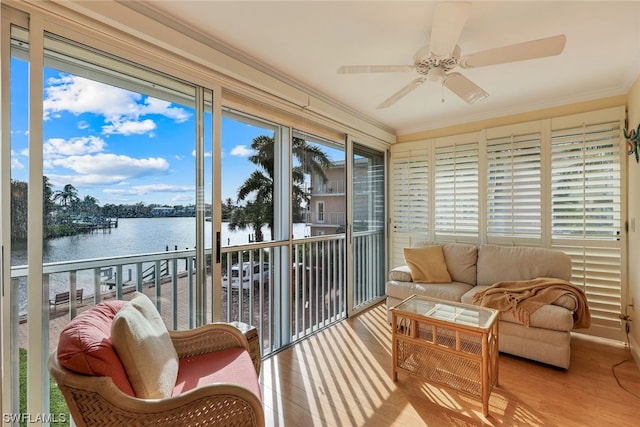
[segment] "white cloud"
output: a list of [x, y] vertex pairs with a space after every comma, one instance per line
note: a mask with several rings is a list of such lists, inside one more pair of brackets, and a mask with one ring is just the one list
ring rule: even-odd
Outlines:
[[147, 193], [152, 192], [188, 192], [186, 191], [192, 192], [196, 191], [194, 186], [169, 185], [170, 184], [151, 184], [149, 185], [144, 185], [136, 186], [132, 187], [133, 189]]
[[194, 197], [192, 195], [184, 194], [180, 194], [175, 196], [174, 196], [171, 200], [176, 203], [190, 202], [194, 201]]
[[182, 108], [172, 106], [170, 102], [154, 98], [148, 97], [145, 102], [145, 106], [142, 110], [142, 114], [159, 114], [172, 119], [179, 123], [185, 122], [190, 118], [190, 114]]
[[[105, 192], [103, 193], [125, 195], [145, 195], [151, 193], [194, 193], [196, 187], [192, 186], [183, 186], [164, 184], [152, 184], [148, 185], [134, 186], [128, 189], [118, 189], [108, 188], [102, 191]], [[187, 197], [190, 201], [194, 196], [184, 195], [181, 197]]]
[[61, 75], [61, 77], [48, 79], [45, 91], [45, 99], [43, 103], [45, 120], [50, 114], [66, 111], [78, 116], [83, 113], [91, 113], [104, 116], [109, 121], [123, 117], [135, 117], [138, 103], [143, 97], [139, 94], [76, 76], [66, 75]]
[[169, 102], [150, 97], [144, 97], [140, 94], [76, 76], [62, 74], [57, 78], [48, 79], [45, 91], [45, 99], [43, 103], [45, 120], [59, 116], [61, 112], [67, 111], [75, 115], [90, 113], [104, 117], [107, 125], [102, 128], [107, 134], [120, 133], [126, 134], [147, 132], [155, 129], [155, 123], [150, 119], [142, 120], [140, 125], [134, 125], [143, 116], [151, 114], [162, 115], [180, 123], [189, 119], [190, 113], [183, 108], [174, 106]]
[[[104, 153], [97, 153], [52, 159], [45, 163], [45, 171], [51, 182], [55, 186], [71, 184], [77, 187], [82, 186], [114, 185], [133, 178], [163, 174], [169, 170], [169, 163], [163, 158], [152, 158], [138, 159], [127, 156]], [[48, 168], [61, 167], [74, 171], [73, 173], [63, 174], [47, 171]]]
[[24, 165], [16, 158], [15, 159], [12, 155], [11, 160], [11, 168], [14, 170], [20, 170], [24, 169]]
[[104, 150], [106, 143], [100, 137], [92, 136], [85, 136], [83, 137], [75, 137], [68, 140], [60, 138], [52, 138], [46, 141], [43, 146], [43, 154], [46, 159], [49, 159], [61, 156], [81, 155], [100, 152]]
[[122, 122], [118, 121], [114, 121], [112, 125], [106, 125], [102, 127], [103, 133], [108, 135], [115, 134], [129, 135], [134, 134], [144, 134], [152, 131], [156, 129], [156, 125], [151, 119], [146, 119], [142, 121], [126, 121]]
[[94, 174], [76, 175], [65, 175], [48, 173], [47, 175], [52, 185], [61, 187], [67, 184], [71, 184], [75, 187], [88, 186], [113, 185], [117, 184], [122, 179], [127, 178], [123, 176]]
[[246, 147], [248, 146], [244, 145], [238, 145], [231, 150], [230, 154], [236, 156], [246, 157], [251, 155], [254, 152], [250, 149]]
[[[205, 158], [209, 157], [213, 157], [212, 156], [211, 152], [206, 152], [205, 150], [204, 156]], [[192, 149], [191, 155], [192, 153], [192, 157], [196, 157], [196, 153], [195, 149], [193, 151]]]
[[[11, 149], [10, 151], [11, 165], [11, 169], [16, 170], [22, 170], [25, 168], [23, 163], [17, 158], [18, 152], [17, 154], [15, 150]], [[23, 155], [28, 155], [28, 151], [25, 153], [24, 149], [20, 154]]]
[[112, 175], [132, 177], [161, 173], [166, 172], [169, 168], [169, 164], [164, 158], [154, 158], [138, 159], [123, 155], [119, 155], [106, 153], [101, 153], [94, 155], [70, 156], [66, 158], [56, 159], [51, 162], [56, 166], [61, 166], [72, 170], [79, 174], [93, 174], [98, 173], [102, 175]]

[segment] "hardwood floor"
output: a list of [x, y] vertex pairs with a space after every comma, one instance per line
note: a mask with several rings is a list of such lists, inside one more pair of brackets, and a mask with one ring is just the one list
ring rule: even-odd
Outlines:
[[490, 397], [489, 417], [483, 417], [481, 403], [465, 395], [402, 375], [395, 384], [391, 378], [391, 332], [386, 320], [384, 304], [327, 329], [290, 348], [263, 361], [261, 379], [267, 426], [274, 426], [477, 426], [481, 425], [530, 426], [636, 426], [640, 416], [640, 372], [633, 361], [625, 362], [615, 369], [621, 384], [636, 396], [620, 388], [612, 372], [613, 365], [630, 357], [629, 351], [621, 345], [580, 335], [572, 337], [572, 361], [567, 371], [501, 353], [499, 365], [499, 384]]

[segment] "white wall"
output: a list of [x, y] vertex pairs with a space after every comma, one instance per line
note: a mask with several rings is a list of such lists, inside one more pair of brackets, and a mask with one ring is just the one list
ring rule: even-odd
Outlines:
[[[628, 313], [632, 317], [630, 339], [636, 363], [640, 366], [640, 263], [636, 261], [640, 260], [640, 164], [636, 163], [635, 156], [628, 156], [628, 216], [630, 225], [628, 239], [628, 282], [629, 286], [628, 293], [628, 304], [634, 303], [634, 307], [628, 307]], [[640, 122], [640, 75], [628, 93], [628, 129], [637, 129]]]

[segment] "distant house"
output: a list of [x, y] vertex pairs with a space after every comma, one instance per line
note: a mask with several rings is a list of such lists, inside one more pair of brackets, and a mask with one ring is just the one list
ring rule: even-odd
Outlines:
[[331, 167], [324, 170], [326, 177], [326, 181], [323, 181], [319, 176], [314, 174], [311, 176], [310, 189], [311, 194], [306, 217], [306, 222], [310, 230], [311, 236], [315, 236], [343, 232], [345, 224], [345, 203], [346, 199], [345, 186], [345, 166], [344, 161], [338, 161], [332, 163]]
[[[345, 166], [344, 161], [332, 162], [332, 166], [324, 171], [327, 179], [324, 183], [318, 175], [312, 175], [310, 187], [311, 194], [305, 221], [309, 227], [312, 236], [345, 232], [346, 216], [345, 210], [346, 206]], [[371, 225], [372, 218], [377, 218], [371, 211], [376, 210], [375, 195], [378, 194], [369, 182], [372, 172], [367, 159], [358, 159], [354, 162], [353, 181], [354, 230], [367, 230]]]
[[151, 215], [155, 217], [160, 217], [175, 216], [175, 209], [172, 207], [153, 207], [151, 211]]

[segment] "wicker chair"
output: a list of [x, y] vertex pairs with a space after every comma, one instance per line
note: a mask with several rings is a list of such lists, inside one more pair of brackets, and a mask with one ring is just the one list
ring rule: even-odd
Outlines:
[[[120, 390], [109, 377], [82, 375], [60, 365], [56, 351], [49, 357], [49, 370], [61, 390], [76, 425], [81, 426], [149, 426], [153, 425], [190, 426], [222, 425], [245, 426], [264, 426], [264, 414], [260, 397], [244, 387], [228, 383], [219, 383], [200, 386], [176, 396], [163, 399], [142, 399], [130, 396]], [[237, 328], [227, 324], [215, 323], [188, 331], [168, 331], [180, 359], [196, 356], [231, 348], [240, 347], [250, 351], [247, 339]], [[254, 362], [257, 376], [259, 368]]]

